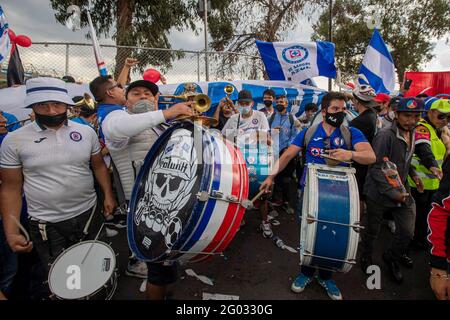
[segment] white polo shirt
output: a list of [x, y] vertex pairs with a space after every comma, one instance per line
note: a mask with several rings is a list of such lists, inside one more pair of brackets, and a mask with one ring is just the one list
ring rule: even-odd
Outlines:
[[23, 187], [28, 207], [28, 212], [31, 217], [49, 222], [57, 222], [66, 220], [81, 214], [94, 206], [97, 197], [94, 190], [93, 175], [89, 166], [91, 156], [100, 152], [100, 145], [95, 131], [90, 127], [69, 120], [66, 125], [57, 130], [41, 128], [35, 121], [7, 135], [1, 147], [0, 167], [5, 169], [22, 168], [24, 179]]

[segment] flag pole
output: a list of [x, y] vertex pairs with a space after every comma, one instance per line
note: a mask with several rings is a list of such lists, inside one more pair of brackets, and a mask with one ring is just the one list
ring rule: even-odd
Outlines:
[[[329, 42], [332, 42], [332, 0], [329, 0], [329, 23], [328, 38]], [[328, 91], [331, 91], [332, 87], [332, 80], [330, 77], [328, 80]]]
[[87, 16], [90, 30], [91, 38], [93, 45], [94, 53], [98, 69], [101, 76], [105, 76], [108, 74], [104, 60], [103, 60], [101, 55], [100, 48], [97, 38], [96, 32], [93, 25], [90, 13], [91, 1], [89, 0], [89, 7], [87, 10]]

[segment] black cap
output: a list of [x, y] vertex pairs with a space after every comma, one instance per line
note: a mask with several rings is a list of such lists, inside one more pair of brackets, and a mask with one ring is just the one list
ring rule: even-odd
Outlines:
[[128, 94], [131, 89], [139, 87], [143, 87], [147, 88], [151, 91], [154, 96], [159, 92], [159, 88], [158, 87], [155, 83], [145, 80], [138, 80], [129, 84], [127, 88], [126, 89], [126, 99], [128, 95]]
[[238, 101], [248, 102], [252, 102], [253, 100], [251, 92], [247, 90], [241, 90], [238, 95]]
[[71, 76], [68, 75], [64, 76], [60, 79], [67, 83], [75, 83], [75, 79]]

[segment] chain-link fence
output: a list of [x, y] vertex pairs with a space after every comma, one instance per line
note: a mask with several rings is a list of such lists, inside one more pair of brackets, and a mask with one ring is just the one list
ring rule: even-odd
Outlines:
[[[203, 81], [207, 79], [206, 71], [205, 51], [172, 50], [168, 49], [131, 47], [108, 45], [101, 45], [101, 53], [110, 74], [115, 74], [116, 64], [121, 63], [129, 56], [137, 58], [142, 64], [132, 70], [131, 76], [132, 80], [141, 78], [142, 72], [148, 68], [154, 68], [161, 71], [165, 76], [168, 83], [173, 83], [197, 81]], [[35, 42], [30, 48], [19, 48], [23, 65], [27, 74], [32, 76], [45, 75], [56, 77], [61, 77], [65, 75], [71, 75], [79, 82], [88, 82], [98, 75], [92, 44], [71, 43]], [[264, 69], [261, 57], [231, 52], [208, 52], [208, 81], [231, 80], [263, 79]], [[8, 61], [4, 61], [1, 69], [6, 69]]]

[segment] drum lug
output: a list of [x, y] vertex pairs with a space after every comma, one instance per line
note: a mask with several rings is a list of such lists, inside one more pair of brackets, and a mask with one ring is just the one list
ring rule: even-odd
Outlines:
[[197, 198], [200, 200], [198, 201], [205, 202], [209, 200], [209, 193], [207, 191], [203, 191], [197, 194]]
[[361, 226], [360, 222], [355, 222], [353, 228], [352, 226], [353, 230], [357, 233], [360, 233], [362, 228], [363, 230], [364, 228], [365, 227]]
[[223, 197], [223, 192], [216, 190], [212, 190], [211, 195], [212, 198], [218, 199], [222, 199]]

